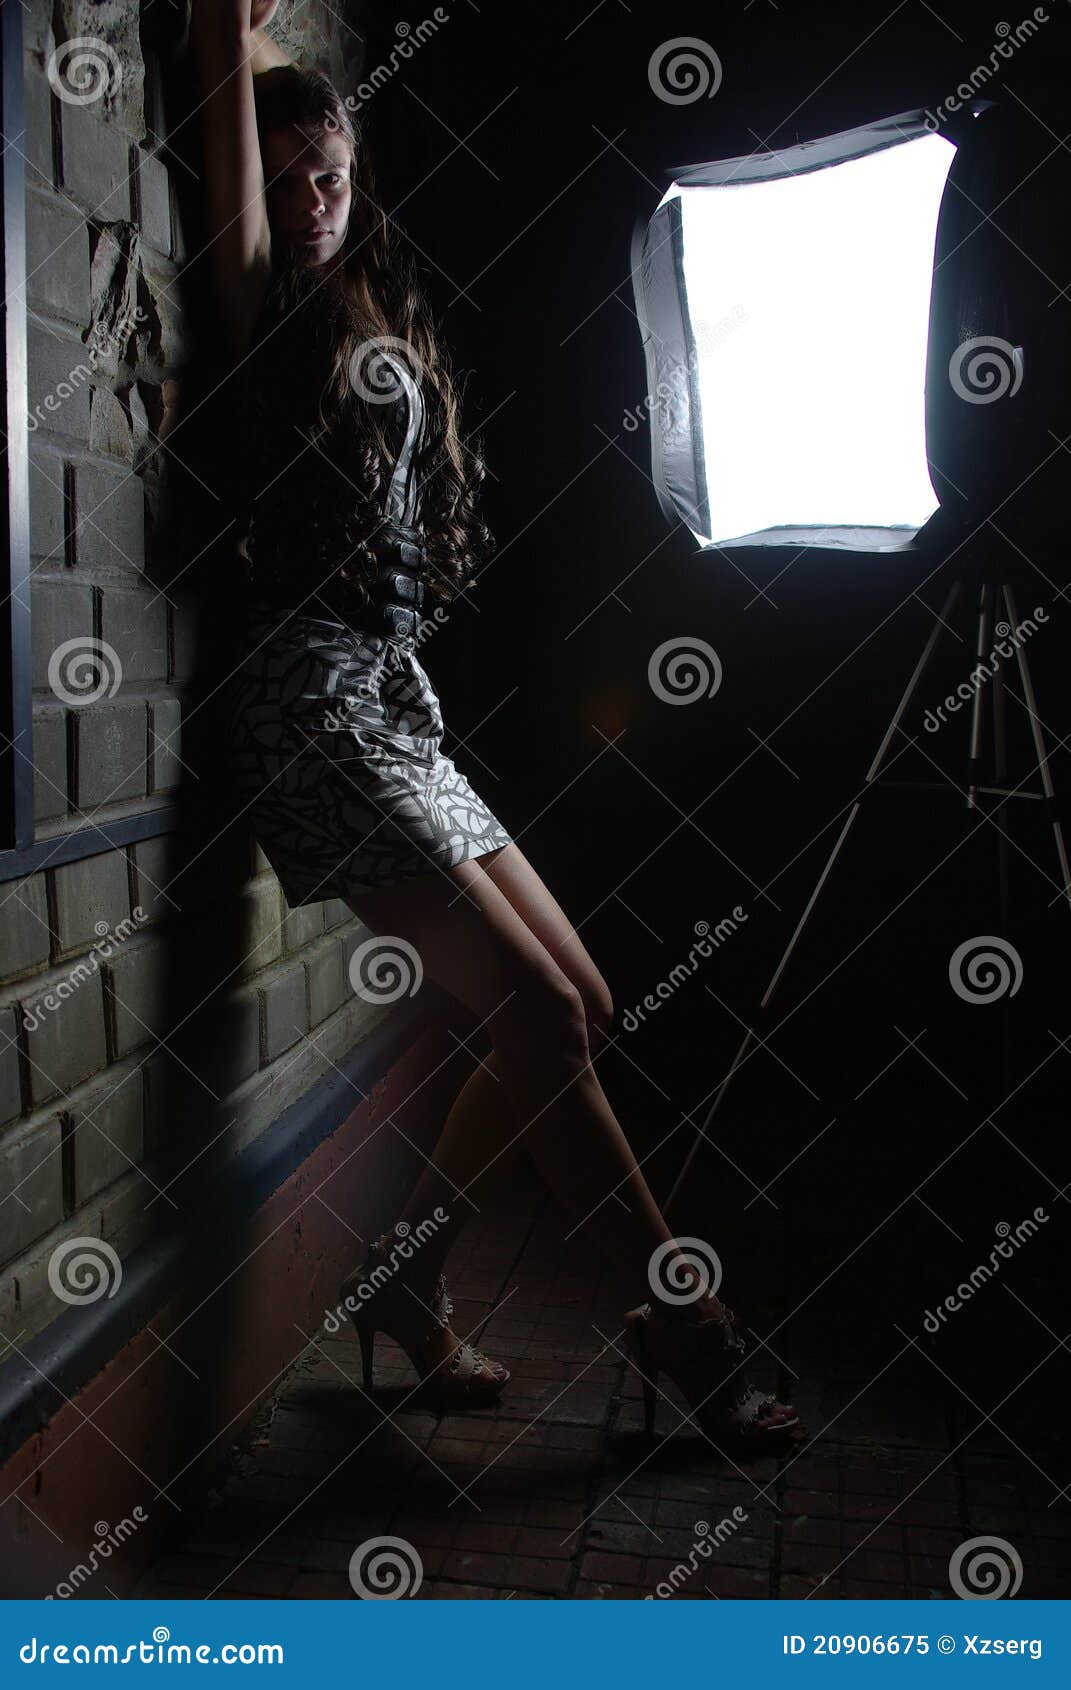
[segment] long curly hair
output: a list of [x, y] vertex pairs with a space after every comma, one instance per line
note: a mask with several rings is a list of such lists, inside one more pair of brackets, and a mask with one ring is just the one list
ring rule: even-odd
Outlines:
[[[306, 461], [329, 460], [333, 472], [315, 487], [315, 531], [311, 533], [306, 501], [299, 516], [292, 498], [265, 504], [261, 524], [277, 556], [286, 549], [290, 521], [304, 523], [289, 555], [337, 571], [354, 603], [364, 603], [376, 564], [366, 541], [382, 523], [382, 493], [396, 457], [397, 440], [391, 436], [392, 407], [373, 402], [382, 383], [381, 347], [401, 356], [419, 386], [426, 420], [413, 469], [419, 481], [428, 588], [443, 602], [453, 599], [497, 547], [478, 509], [478, 489], [487, 472], [479, 439], [462, 443], [457, 392], [409, 253], [395, 236], [377, 197], [372, 160], [344, 102], [328, 78], [313, 70], [287, 65], [256, 76], [254, 87], [259, 132], [296, 125], [315, 145], [329, 133], [341, 134], [350, 146], [351, 212], [343, 247], [327, 265], [313, 268], [284, 253], [273, 252], [273, 274], [249, 354], [238, 376], [243, 408], [242, 446], [245, 462], [262, 473], [295, 457], [294, 428], [304, 437]], [[257, 579], [256, 546], [252, 546], [253, 580]]]

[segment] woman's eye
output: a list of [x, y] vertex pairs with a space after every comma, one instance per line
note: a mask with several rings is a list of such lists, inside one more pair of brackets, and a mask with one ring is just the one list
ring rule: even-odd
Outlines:
[[327, 174], [325, 177], [321, 177], [321, 181], [325, 181], [332, 187], [336, 186], [341, 182], [342, 178], [340, 173], [335, 172]]

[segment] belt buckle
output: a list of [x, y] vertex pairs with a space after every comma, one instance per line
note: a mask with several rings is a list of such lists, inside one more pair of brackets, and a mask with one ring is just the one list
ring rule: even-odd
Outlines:
[[387, 603], [382, 606], [381, 614], [387, 637], [406, 638], [414, 634], [416, 622], [415, 612], [403, 605], [392, 603]]

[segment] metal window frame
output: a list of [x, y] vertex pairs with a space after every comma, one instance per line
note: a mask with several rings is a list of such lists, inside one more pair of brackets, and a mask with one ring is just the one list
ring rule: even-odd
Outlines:
[[[26, 268], [26, 162], [22, 148], [14, 140], [5, 147], [0, 162], [0, 282], [3, 303], [0, 307], [0, 411], [5, 438], [4, 471], [0, 479], [0, 518], [5, 562], [0, 581], [0, 647], [4, 660], [0, 702], [0, 882], [24, 876], [50, 865], [62, 865], [176, 830], [179, 808], [173, 800], [126, 817], [79, 823], [38, 840], [35, 824], [31, 647], [29, 461]], [[22, 6], [4, 3], [0, 9], [0, 129], [6, 137], [24, 138], [25, 108]]]

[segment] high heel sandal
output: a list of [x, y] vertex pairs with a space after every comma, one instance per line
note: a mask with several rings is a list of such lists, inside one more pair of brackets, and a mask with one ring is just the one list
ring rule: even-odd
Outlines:
[[685, 1396], [702, 1431], [723, 1451], [748, 1455], [778, 1452], [801, 1432], [799, 1417], [792, 1405], [782, 1403], [740, 1376], [739, 1367], [747, 1347], [731, 1311], [723, 1305], [696, 1321], [656, 1312], [648, 1302], [625, 1315], [626, 1342], [642, 1380], [646, 1433], [653, 1437], [658, 1375], [665, 1371]]
[[[445, 1275], [439, 1275], [434, 1293], [427, 1304], [408, 1288], [392, 1266], [387, 1252], [393, 1236], [387, 1233], [373, 1243], [364, 1262], [342, 1284], [339, 1301], [346, 1307], [359, 1340], [364, 1388], [370, 1394], [374, 1385], [374, 1345], [377, 1332], [383, 1331], [402, 1347], [441, 1414], [448, 1408], [460, 1409], [493, 1406], [510, 1377], [510, 1371], [460, 1339], [451, 1355], [436, 1362], [429, 1356], [429, 1346], [450, 1330], [449, 1318], [454, 1309], [446, 1287]], [[383, 1270], [394, 1276], [384, 1284]]]

